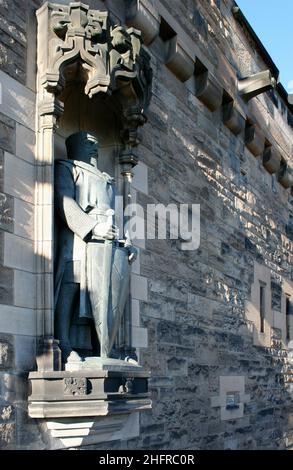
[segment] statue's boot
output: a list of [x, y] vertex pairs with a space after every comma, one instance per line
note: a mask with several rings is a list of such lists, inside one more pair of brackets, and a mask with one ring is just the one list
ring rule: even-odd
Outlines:
[[137, 361], [131, 357], [130, 356], [126, 356], [124, 359], [125, 361], [131, 364], [138, 365], [138, 361]]
[[72, 349], [72, 348], [69, 343], [62, 343], [61, 341], [60, 345], [62, 358], [62, 362], [63, 364], [71, 362], [82, 362], [82, 360], [78, 353]]

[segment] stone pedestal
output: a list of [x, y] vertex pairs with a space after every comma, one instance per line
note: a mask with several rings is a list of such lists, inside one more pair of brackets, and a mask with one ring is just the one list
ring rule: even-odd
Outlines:
[[51, 439], [50, 448], [63, 448], [83, 446], [120, 439], [132, 438], [139, 435], [139, 412], [151, 409], [151, 402], [148, 390], [148, 379], [150, 374], [144, 371], [140, 366], [117, 360], [96, 358], [91, 358], [79, 363], [68, 363], [65, 371], [31, 372], [29, 378], [31, 389], [28, 411], [30, 417], [39, 419], [41, 427], [47, 439]]
[[31, 386], [31, 394], [29, 398], [29, 415], [33, 418], [56, 418], [96, 416], [104, 416], [141, 411], [151, 408], [151, 401], [149, 397], [148, 386], [149, 373], [144, 372], [141, 367], [128, 365], [119, 370], [119, 365], [107, 366], [103, 369], [93, 369], [81, 363], [80, 370], [40, 372], [32, 372], [28, 375]]

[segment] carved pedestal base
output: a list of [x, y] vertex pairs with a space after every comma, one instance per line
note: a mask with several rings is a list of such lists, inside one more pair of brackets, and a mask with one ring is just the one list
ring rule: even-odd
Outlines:
[[31, 392], [28, 409], [30, 417], [42, 419], [40, 423], [47, 439], [54, 440], [50, 444], [50, 448], [74, 447], [128, 438], [128, 434], [132, 437], [139, 434], [138, 417], [138, 412], [151, 409], [151, 402], [148, 390], [148, 379], [150, 375], [139, 366], [120, 361], [110, 360], [100, 368], [90, 368], [88, 364], [96, 363], [96, 357], [87, 363], [81, 363], [82, 368], [64, 371], [32, 372], [28, 375], [31, 386]]
[[31, 372], [29, 376], [32, 392], [29, 398], [29, 415], [34, 418], [53, 418], [96, 416], [102, 416], [140, 411], [151, 408], [151, 403], [148, 391], [148, 374], [139, 367], [128, 366], [124, 371], [94, 370], [89, 368], [77, 371]]

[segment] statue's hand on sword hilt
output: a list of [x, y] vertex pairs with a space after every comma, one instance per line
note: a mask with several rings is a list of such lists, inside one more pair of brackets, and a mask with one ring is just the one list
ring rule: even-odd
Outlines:
[[93, 237], [97, 239], [108, 240], [117, 240], [119, 236], [119, 230], [117, 226], [113, 223], [114, 211], [115, 210], [110, 209], [106, 211], [107, 221], [102, 223], [99, 223], [94, 227], [93, 232]]
[[109, 225], [108, 221], [103, 223], [99, 223], [94, 227], [93, 232], [93, 237], [97, 239], [111, 240], [115, 240], [118, 239], [119, 235], [119, 230], [117, 226], [113, 224]]

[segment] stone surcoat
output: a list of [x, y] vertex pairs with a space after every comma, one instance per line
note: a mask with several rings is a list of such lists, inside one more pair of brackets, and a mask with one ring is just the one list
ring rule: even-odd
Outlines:
[[90, 305], [87, 299], [87, 275], [86, 270], [87, 244], [92, 238], [92, 231], [96, 224], [107, 221], [106, 211], [115, 208], [115, 192], [114, 179], [107, 174], [100, 171], [91, 165], [80, 161], [70, 160], [57, 160], [55, 164], [55, 206], [60, 220], [60, 224], [56, 257], [57, 266], [55, 272], [55, 306], [57, 305], [60, 288], [62, 283], [71, 282], [80, 284], [80, 300], [79, 313], [80, 317], [91, 317]]

